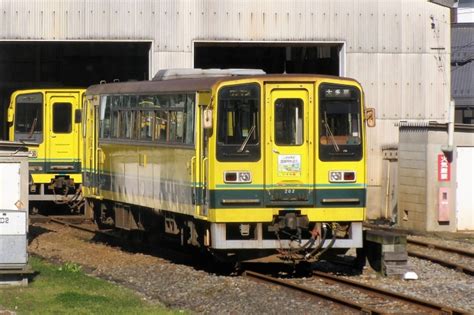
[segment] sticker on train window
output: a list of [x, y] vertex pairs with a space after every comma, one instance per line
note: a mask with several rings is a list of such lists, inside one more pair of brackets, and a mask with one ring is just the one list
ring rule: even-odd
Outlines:
[[279, 155], [278, 158], [278, 176], [300, 176], [301, 174], [301, 156], [299, 155]]

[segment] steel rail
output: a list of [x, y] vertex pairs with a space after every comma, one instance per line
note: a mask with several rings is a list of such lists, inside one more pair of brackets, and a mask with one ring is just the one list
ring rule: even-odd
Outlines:
[[422, 259], [431, 261], [444, 266], [458, 270], [469, 275], [474, 275], [474, 269], [470, 267], [458, 264], [448, 261], [442, 259], [437, 257], [427, 255], [410, 250], [407, 250], [408, 255], [414, 257]]
[[242, 274], [247, 277], [256, 279], [275, 284], [313, 296], [316, 296], [344, 306], [361, 312], [364, 314], [383, 314], [384, 312], [380, 311], [364, 305], [354, 302], [349, 301], [345, 299], [320, 291], [310, 288], [295, 284], [288, 281], [283, 280], [268, 276], [262, 274], [247, 270]]
[[440, 250], [450, 252], [469, 257], [474, 257], [474, 252], [461, 249], [457, 248], [453, 248], [436, 244], [428, 242], [421, 241], [408, 238], [407, 239], [407, 243], [426, 247]]
[[92, 233], [98, 233], [101, 231], [94, 229], [85, 227], [77, 224], [73, 224], [59, 219], [54, 218], [50, 218], [50, 221], [56, 223], [61, 224], [65, 226], [74, 228], [80, 230]]
[[315, 275], [326, 280], [328, 280], [335, 283], [342, 284], [352, 287], [355, 287], [360, 290], [382, 297], [387, 298], [387, 297], [396, 299], [403, 302], [408, 303], [427, 310], [431, 311], [435, 311], [439, 312], [443, 314], [468, 314], [466, 311], [460, 310], [450, 307], [438, 304], [428, 301], [406, 295], [383, 289], [368, 285], [355, 281], [340, 277], [338, 277], [321, 272], [317, 271], [313, 271], [313, 275]]
[[58, 224], [75, 229], [87, 232], [93, 234], [99, 234], [108, 237], [118, 238], [118, 237], [112, 234], [106, 232], [109, 232], [83, 226], [82, 225], [68, 222], [63, 219], [59, 219], [54, 217], [42, 216], [39, 217], [49, 222], [52, 222]]

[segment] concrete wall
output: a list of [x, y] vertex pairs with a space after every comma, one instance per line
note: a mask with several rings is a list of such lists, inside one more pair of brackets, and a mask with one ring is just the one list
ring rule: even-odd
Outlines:
[[[399, 192], [398, 196], [399, 212], [398, 224], [405, 228], [423, 231], [449, 231], [453, 232], [457, 230], [456, 203], [457, 175], [456, 150], [451, 154], [446, 154], [450, 162], [450, 181], [440, 181], [438, 177], [438, 155], [443, 154], [443, 149], [447, 144], [448, 139], [447, 126], [443, 124], [432, 124], [424, 127], [420, 126], [405, 126], [400, 128], [400, 140], [398, 156], [399, 160]], [[474, 127], [457, 126], [453, 142], [455, 147], [474, 147]], [[448, 221], [439, 221], [439, 198], [440, 188], [446, 188], [448, 195]]]
[[428, 130], [410, 129], [400, 131], [400, 140], [398, 152], [398, 224], [405, 228], [420, 230], [426, 230], [426, 211], [427, 207], [426, 203], [427, 191], [427, 149], [426, 145], [428, 138]]

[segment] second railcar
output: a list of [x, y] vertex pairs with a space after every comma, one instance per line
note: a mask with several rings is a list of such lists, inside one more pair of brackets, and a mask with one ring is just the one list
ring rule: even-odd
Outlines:
[[8, 112], [9, 132], [9, 140], [23, 142], [35, 155], [29, 159], [29, 171], [32, 182], [29, 187], [29, 202], [37, 208], [41, 202], [54, 202], [62, 204], [70, 204], [74, 209], [74, 205], [81, 197], [79, 192], [82, 181], [82, 159], [81, 114], [83, 101], [84, 89], [32, 89], [15, 91], [11, 96]]

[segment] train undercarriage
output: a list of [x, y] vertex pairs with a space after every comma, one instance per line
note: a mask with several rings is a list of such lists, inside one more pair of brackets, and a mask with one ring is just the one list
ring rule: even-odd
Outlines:
[[212, 254], [217, 260], [225, 262], [238, 262], [254, 260], [269, 256], [273, 256], [282, 261], [295, 262], [314, 262], [328, 254], [345, 252], [349, 248], [362, 248], [362, 222], [310, 222], [306, 216], [300, 215], [298, 211], [287, 211], [275, 216], [273, 222], [247, 223], [215, 223], [197, 219], [191, 216], [160, 210], [108, 201], [87, 200], [86, 205], [86, 212], [93, 213], [94, 219], [100, 228], [108, 229], [112, 228], [142, 234], [147, 238], [154, 240], [164, 240], [180, 247], [197, 249], [202, 252]]

